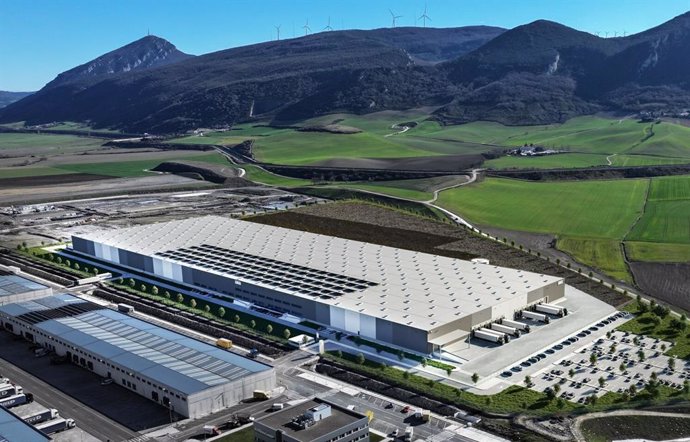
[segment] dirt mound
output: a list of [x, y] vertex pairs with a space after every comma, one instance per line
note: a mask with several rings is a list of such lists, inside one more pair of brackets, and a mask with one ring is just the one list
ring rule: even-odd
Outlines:
[[355, 127], [337, 124], [329, 124], [325, 125], [311, 126], [306, 126], [298, 128], [297, 131], [304, 132], [323, 132], [337, 134], [354, 134], [363, 132], [361, 129]]
[[431, 171], [454, 172], [463, 171], [480, 165], [483, 161], [483, 156], [478, 155], [451, 155], [420, 157], [398, 158], [337, 158], [321, 161], [313, 164], [314, 166], [361, 169], [397, 170]]
[[630, 267], [637, 283], [644, 292], [662, 301], [681, 308], [686, 311], [690, 311], [690, 263], [661, 263], [639, 262], [631, 262]]
[[239, 177], [239, 170], [235, 167], [191, 161], [168, 161], [160, 164], [153, 169], [154, 171], [165, 172], [192, 177], [200, 176], [203, 180], [219, 184], [232, 184], [239, 187], [252, 185], [252, 183]]

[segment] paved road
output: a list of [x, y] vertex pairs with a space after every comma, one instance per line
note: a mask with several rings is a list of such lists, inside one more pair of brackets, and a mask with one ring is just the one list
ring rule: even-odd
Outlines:
[[116, 441], [126, 440], [140, 435], [113, 421], [66, 394], [6, 361], [0, 358], [0, 370], [3, 376], [24, 387], [25, 391], [33, 393], [35, 400], [48, 408], [55, 408], [63, 415], [75, 420], [80, 428], [103, 441], [109, 440]]

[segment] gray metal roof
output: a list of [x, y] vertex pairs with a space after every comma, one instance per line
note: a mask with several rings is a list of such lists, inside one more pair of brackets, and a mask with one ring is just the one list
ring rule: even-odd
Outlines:
[[45, 289], [48, 287], [14, 274], [0, 274], [0, 297], [14, 295], [39, 290]]
[[[527, 293], [558, 281], [562, 278], [373, 244], [215, 216], [207, 216], [122, 229], [103, 230], [75, 236], [101, 244], [150, 256], [154, 258], [252, 283], [290, 294], [425, 330], [431, 330], [451, 321], [514, 299], [522, 299]], [[355, 286], [362, 280], [368, 287], [345, 293], [326, 293], [322, 296], [310, 290], [313, 279], [308, 273], [303, 276], [307, 291], [297, 289], [283, 277], [272, 277], [273, 264], [269, 260], [352, 278]], [[264, 269], [251, 269], [251, 274], [238, 267], [228, 269], [218, 264], [218, 257], [208, 253], [210, 247], [218, 252], [239, 252], [252, 257], [257, 264], [264, 260]], [[200, 251], [201, 255], [193, 259], [180, 259], [179, 253], [170, 253], [184, 249]]]
[[[268, 366], [132, 317], [107, 309], [98, 309], [70, 316], [66, 316], [35, 323], [34, 327], [65, 342], [82, 348], [95, 356], [112, 361], [125, 369], [139, 374], [158, 384], [188, 395], [219, 385], [239, 379], [247, 375], [272, 369]], [[26, 317], [26, 313], [57, 308], [84, 301], [70, 295], [59, 295], [0, 307], [0, 312], [17, 317]]]
[[0, 407], [0, 442], [41, 442], [50, 441], [50, 438], [34, 428], [33, 426], [26, 423], [19, 417], [10, 411], [5, 409], [4, 407]]

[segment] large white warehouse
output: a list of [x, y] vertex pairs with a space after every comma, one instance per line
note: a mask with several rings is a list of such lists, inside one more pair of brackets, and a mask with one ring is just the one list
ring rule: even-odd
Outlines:
[[255, 389], [270, 390], [275, 387], [275, 372], [271, 367], [160, 327], [102, 307], [70, 295], [57, 295], [8, 305], [0, 306], [0, 322], [5, 330], [24, 337], [69, 358], [74, 363], [105, 377], [111, 378], [119, 384], [186, 417], [197, 418], [236, 404], [241, 400], [251, 397]]
[[560, 278], [445, 257], [215, 216], [209, 216], [122, 229], [106, 230], [73, 236], [72, 248], [76, 252], [121, 266], [147, 272], [161, 278], [206, 289], [225, 296], [228, 301], [238, 299], [277, 311], [289, 313], [329, 327], [426, 353], [440, 346], [448, 349], [454, 344], [458, 345], [476, 325], [504, 317], [512, 319], [514, 312], [540, 301], [552, 302], [564, 296], [564, 280]]

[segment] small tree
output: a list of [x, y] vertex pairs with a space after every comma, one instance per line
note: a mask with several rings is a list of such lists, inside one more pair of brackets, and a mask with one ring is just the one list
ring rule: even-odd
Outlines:
[[405, 355], [403, 351], [401, 350], [399, 351], [398, 351], [397, 355], [399, 360], [402, 361], [404, 359]]
[[224, 318], [225, 314], [226, 314], [226, 310], [222, 306], [218, 308], [217, 315], [220, 318]]
[[98, 268], [94, 267], [92, 271], [95, 276], [98, 276], [100, 272]]
[[[287, 328], [285, 328], [283, 332], [283, 336], [286, 340], [290, 338], [291, 334], [290, 330]], [[341, 351], [341, 355], [340, 358], [342, 356], [342, 352]], [[339, 349], [338, 351], [340, 351]]]
[[62, 257], [58, 256], [55, 261], [59, 264], [62, 264], [63, 262], [63, 261]]
[[453, 368], [449, 367], [446, 367], [446, 372], [448, 376], [450, 376], [452, 372]]
[[619, 367], [619, 370], [623, 373], [627, 371], [627, 368], [625, 364], [623, 363], [621, 363]]
[[164, 293], [164, 297], [167, 299], [171, 299], [171, 294], [170, 292], [166, 290]]
[[591, 364], [592, 365], [596, 365], [598, 359], [596, 353], [591, 353], [589, 360]]
[[559, 393], [561, 389], [560, 384], [556, 383], [553, 387], [553, 391], [557, 394]]
[[658, 376], [656, 372], [652, 372], [650, 376], [650, 378], [652, 381], [656, 381], [658, 378]]
[[235, 314], [233, 318], [233, 322], [238, 323], [240, 323], [241, 318], [240, 317], [238, 314]]
[[72, 264], [70, 260], [68, 258], [66, 261], [65, 259], [65, 264], [67, 267], [71, 267]]
[[80, 266], [78, 262], [75, 262], [73, 267], [74, 267], [75, 270], [80, 270]]
[[256, 321], [253, 319], [252, 319], [249, 324], [252, 329], [254, 329], [256, 326]]
[[151, 291], [152, 294], [157, 296], [159, 293], [159, 289], [156, 285], [152, 286]]
[[552, 388], [548, 387], [550, 388], [546, 388], [544, 392], [549, 402], [554, 400], [556, 397], [557, 396], [555, 391]]
[[426, 358], [422, 358], [421, 363], [423, 367], [427, 367], [428, 362]]
[[610, 346], [609, 351], [610, 355], [611, 354], [615, 353], [616, 349], [616, 344], [614, 343]]
[[273, 326], [270, 324], [269, 323], [266, 327], [266, 331], [268, 334], [272, 334], [273, 330]]
[[117, 277], [119, 278], [115, 279], [115, 283], [119, 285], [122, 285], [123, 283], [123, 278], [121, 277]]
[[575, 376], [576, 372], [573, 368], [570, 368], [568, 373], [571, 378]]
[[676, 362], [674, 357], [672, 357], [668, 359], [668, 367], [671, 371], [675, 370], [675, 368]]
[[145, 284], [141, 284], [140, 287], [140, 291], [143, 292], [147, 292], [147, 286]]
[[193, 298], [191, 298], [189, 302], [190, 307], [194, 309], [197, 307], [197, 301]]
[[365, 360], [365, 358], [363, 354], [362, 353], [358, 353], [356, 356], [356, 362], [361, 365], [364, 364]]
[[184, 296], [180, 293], [179, 292], [176, 296], [176, 301], [179, 303], [183, 303], [184, 301]]
[[683, 392], [686, 394], [690, 393], [690, 381], [689, 381], [686, 379], [683, 384]]
[[604, 377], [600, 377], [598, 380], [598, 381], [600, 388], [603, 388], [605, 386], [606, 382]]
[[134, 288], [136, 283], [134, 279], [133, 278], [129, 278], [128, 281], [128, 285], [132, 288]]
[[637, 353], [638, 357], [640, 362], [644, 362], [645, 358], [645, 356], [644, 351], [640, 350]]
[[211, 309], [211, 308], [207, 303], [204, 307], [204, 311], [207, 313], [210, 313]]
[[404, 379], [408, 380], [410, 376], [409, 372], [408, 371], [404, 371], [403, 374]]
[[474, 383], [476, 384], [477, 383], [479, 379], [479, 375], [476, 373], [474, 373], [471, 378], [473, 382]]
[[530, 387], [532, 385], [532, 381], [530, 376], [528, 375], [526, 376], [525, 377], [524, 382], [527, 387]]

